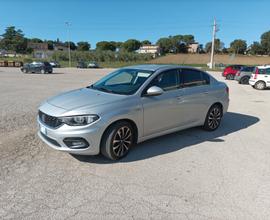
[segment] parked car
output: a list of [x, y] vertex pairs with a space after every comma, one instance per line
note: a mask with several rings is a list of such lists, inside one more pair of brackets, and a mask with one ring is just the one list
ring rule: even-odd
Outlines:
[[270, 85], [270, 65], [263, 65], [265, 66], [260, 66], [256, 67], [255, 71], [251, 76], [249, 80], [249, 84], [254, 88], [259, 90], [263, 90], [268, 87], [269, 89]]
[[254, 72], [255, 68], [254, 66], [245, 66], [243, 67], [237, 72], [235, 76], [235, 80], [239, 82], [239, 84], [249, 84], [249, 80], [251, 76], [252, 73]]
[[87, 64], [85, 62], [81, 61], [80, 60], [77, 64], [77, 68], [87, 68]]
[[237, 72], [243, 67], [245, 66], [243, 65], [229, 65], [231, 66], [227, 66], [223, 71], [222, 76], [229, 80], [233, 80]]
[[99, 68], [99, 65], [95, 62], [91, 62], [88, 64], [88, 68]]
[[49, 62], [34, 62], [32, 63], [25, 64], [23, 65], [25, 66], [21, 67], [21, 71], [24, 73], [43, 73], [41, 74], [52, 73], [53, 71], [53, 69]]
[[60, 64], [59, 63], [55, 61], [51, 61], [50, 64], [53, 68], [60, 68]]
[[196, 126], [200, 126], [209, 131], [214, 131], [219, 127], [222, 117], [227, 111], [229, 103], [229, 90], [225, 83], [218, 81], [207, 73], [194, 68], [170, 65], [140, 65], [120, 69], [106, 76], [97, 82], [87, 87], [64, 93], [48, 99], [39, 108], [38, 122], [39, 126], [38, 136], [52, 148], [74, 154], [93, 155], [101, 153], [109, 159], [116, 160], [124, 157], [135, 144], [159, 136]]

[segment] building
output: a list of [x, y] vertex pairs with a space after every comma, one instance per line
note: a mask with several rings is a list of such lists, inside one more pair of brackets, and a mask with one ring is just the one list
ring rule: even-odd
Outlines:
[[195, 42], [196, 43], [192, 43], [188, 45], [187, 50], [188, 48], [188, 53], [199, 53], [200, 51], [200, 47], [199, 43]]
[[27, 47], [28, 48], [34, 49], [33, 50], [33, 51], [37, 50], [44, 51], [48, 50], [48, 43], [42, 43], [28, 42]]
[[159, 55], [160, 55], [160, 47], [156, 45], [144, 45], [140, 47], [137, 51], [138, 53], [143, 54], [150, 54], [154, 56], [152, 57], [155, 57]]
[[68, 47], [67, 47], [62, 44], [54, 44], [54, 50], [57, 51], [68, 51]]
[[27, 47], [28, 48], [29, 48], [33, 50], [33, 57], [36, 58], [41, 59], [48, 58], [48, 53], [47, 55], [48, 47], [48, 43], [42, 43], [32, 42], [28, 42]]

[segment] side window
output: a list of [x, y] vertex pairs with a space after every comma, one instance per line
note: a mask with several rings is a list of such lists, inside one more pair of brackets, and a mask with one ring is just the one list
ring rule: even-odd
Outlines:
[[189, 69], [182, 69], [181, 74], [181, 76], [183, 87], [191, 87], [203, 85], [211, 83], [210, 82], [210, 78], [207, 74], [197, 70]]
[[210, 76], [207, 74], [203, 72], [201, 72], [202, 77], [203, 81], [203, 84], [206, 85], [210, 84]]
[[270, 68], [267, 68], [265, 71], [266, 74], [269, 75], [270, 75]]
[[165, 91], [173, 90], [179, 88], [178, 74], [178, 70], [174, 69], [175, 70], [170, 70], [163, 72], [153, 79], [149, 86], [147, 87], [156, 86], [157, 86], [161, 88]]

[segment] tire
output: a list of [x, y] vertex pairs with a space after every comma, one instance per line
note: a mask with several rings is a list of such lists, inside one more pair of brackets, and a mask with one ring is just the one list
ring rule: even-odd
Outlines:
[[266, 87], [266, 83], [263, 81], [259, 81], [255, 83], [254, 88], [258, 90], [264, 90]]
[[23, 69], [22, 71], [23, 73], [27, 73], [29, 72], [25, 69]]
[[43, 69], [42, 68], [40, 72], [42, 73], [40, 74], [45, 74], [47, 72]]
[[242, 84], [246, 84], [244, 85], [249, 84], [249, 77], [247, 76], [243, 77], [242, 77], [239, 82]]
[[226, 79], [229, 80], [233, 80], [234, 79], [234, 75], [232, 74], [228, 74], [227, 76], [226, 74]]
[[205, 121], [203, 127], [205, 130], [209, 131], [213, 131], [217, 129], [220, 125], [223, 114], [222, 108], [221, 105], [216, 104], [212, 106], [211, 106], [206, 116]]
[[47, 73], [51, 73], [50, 74], [54, 72], [51, 70]]
[[102, 138], [101, 143], [101, 151], [102, 155], [111, 160], [118, 160], [126, 156], [128, 153], [130, 149], [134, 144], [134, 132], [132, 127], [129, 122], [124, 121], [120, 121], [115, 124], [111, 125], [105, 132]]

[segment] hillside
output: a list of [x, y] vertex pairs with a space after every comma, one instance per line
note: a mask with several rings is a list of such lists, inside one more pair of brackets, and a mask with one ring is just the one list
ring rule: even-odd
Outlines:
[[[194, 64], [202, 64], [206, 65], [210, 60], [210, 54], [172, 54], [160, 57], [159, 57], [151, 61], [151, 63], [160, 64]], [[239, 55], [235, 56], [231, 55], [215, 55], [215, 63], [217, 64], [222, 63], [226, 65], [229, 64], [238, 64], [255, 65], [259, 65], [270, 64], [270, 57], [268, 56], [249, 56]]]

